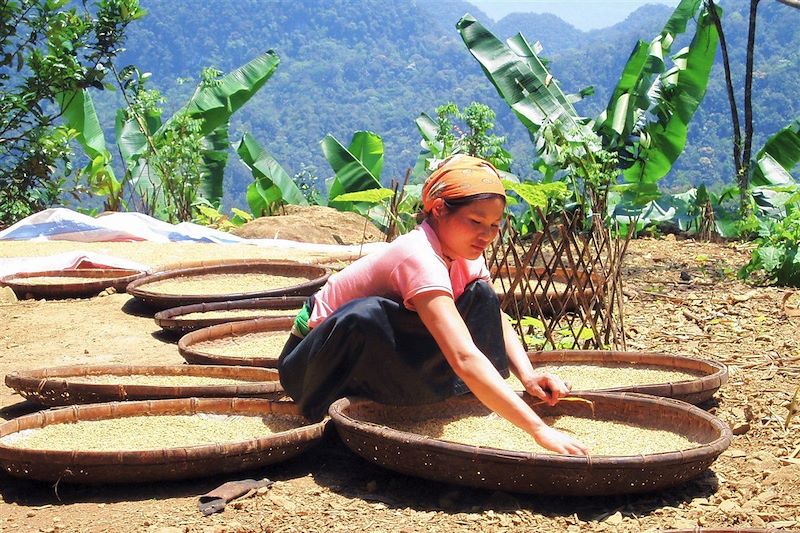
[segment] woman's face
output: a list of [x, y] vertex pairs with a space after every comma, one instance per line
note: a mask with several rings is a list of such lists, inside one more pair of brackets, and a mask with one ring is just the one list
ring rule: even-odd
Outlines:
[[441, 244], [444, 255], [452, 259], [459, 257], [476, 260], [497, 236], [504, 211], [505, 203], [499, 198], [489, 198], [468, 203], [453, 210], [448, 210], [443, 201], [438, 200], [432, 211], [434, 216], [436, 232]]

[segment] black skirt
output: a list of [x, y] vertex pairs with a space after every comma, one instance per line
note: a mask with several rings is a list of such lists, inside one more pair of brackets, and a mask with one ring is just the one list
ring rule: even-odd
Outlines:
[[[348, 302], [314, 328], [302, 340], [292, 334], [283, 349], [278, 366], [281, 384], [298, 405], [305, 416], [313, 420], [321, 419], [326, 413], [328, 406], [339, 398], [349, 395], [360, 395], [385, 404], [404, 405], [432, 403], [469, 391], [462, 380], [456, 376], [437, 344], [417, 313], [406, 309], [401, 302], [382, 297], [368, 297]], [[490, 285], [482, 280], [470, 284], [456, 302], [456, 306], [477, 346], [504, 378], [508, 376], [508, 359], [505, 350], [498, 298]]]

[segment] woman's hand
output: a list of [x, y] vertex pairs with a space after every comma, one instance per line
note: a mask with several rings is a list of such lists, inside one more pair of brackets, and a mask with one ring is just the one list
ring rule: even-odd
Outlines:
[[537, 443], [543, 447], [560, 454], [581, 455], [589, 455], [589, 448], [581, 442], [567, 434], [557, 430], [543, 423], [541, 426], [537, 428], [533, 435]]
[[548, 373], [536, 374], [524, 383], [527, 393], [540, 399], [552, 407], [562, 398], [568, 395], [572, 387], [565, 383], [561, 378], [556, 375]]

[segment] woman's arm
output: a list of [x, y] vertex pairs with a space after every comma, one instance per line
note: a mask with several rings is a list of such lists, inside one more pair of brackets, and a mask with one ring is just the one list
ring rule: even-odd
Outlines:
[[509, 421], [527, 432], [542, 446], [559, 453], [568, 454], [588, 454], [586, 446], [573, 438], [548, 426], [505, 382], [491, 363], [475, 345], [469, 331], [459, 313], [451, 296], [443, 292], [426, 292], [411, 299], [421, 319], [433, 336], [453, 370], [465, 383], [477, 398], [487, 407]]
[[554, 405], [563, 397], [569, 394], [571, 388], [558, 376], [548, 373], [539, 373], [534, 370], [529, 358], [506, 314], [501, 313], [504, 342], [512, 371], [523, 385], [528, 393], [541, 399], [550, 405]]

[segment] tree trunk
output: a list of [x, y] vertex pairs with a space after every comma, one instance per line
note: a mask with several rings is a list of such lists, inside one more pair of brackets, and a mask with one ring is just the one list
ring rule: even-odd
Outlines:
[[733, 85], [730, 65], [726, 41], [722, 25], [717, 12], [717, 8], [713, 0], [708, 0], [708, 11], [718, 32], [725, 76], [726, 86], [730, 108], [733, 131], [733, 159], [737, 184], [739, 187], [740, 209], [740, 214], [744, 217], [749, 205], [747, 198], [748, 192], [746, 183], [742, 183], [742, 166], [741, 151], [742, 141], [738, 109]]
[[[742, 160], [741, 175], [741, 182], [740, 187], [749, 188], [750, 163], [752, 147], [753, 128], [752, 105], [752, 87], [755, 39], [756, 33], [756, 29], [757, 7], [760, 0], [750, 0], [750, 7], [745, 78], [744, 97], [744, 131], [743, 150], [741, 156]], [[742, 213], [743, 217], [749, 213]]]

